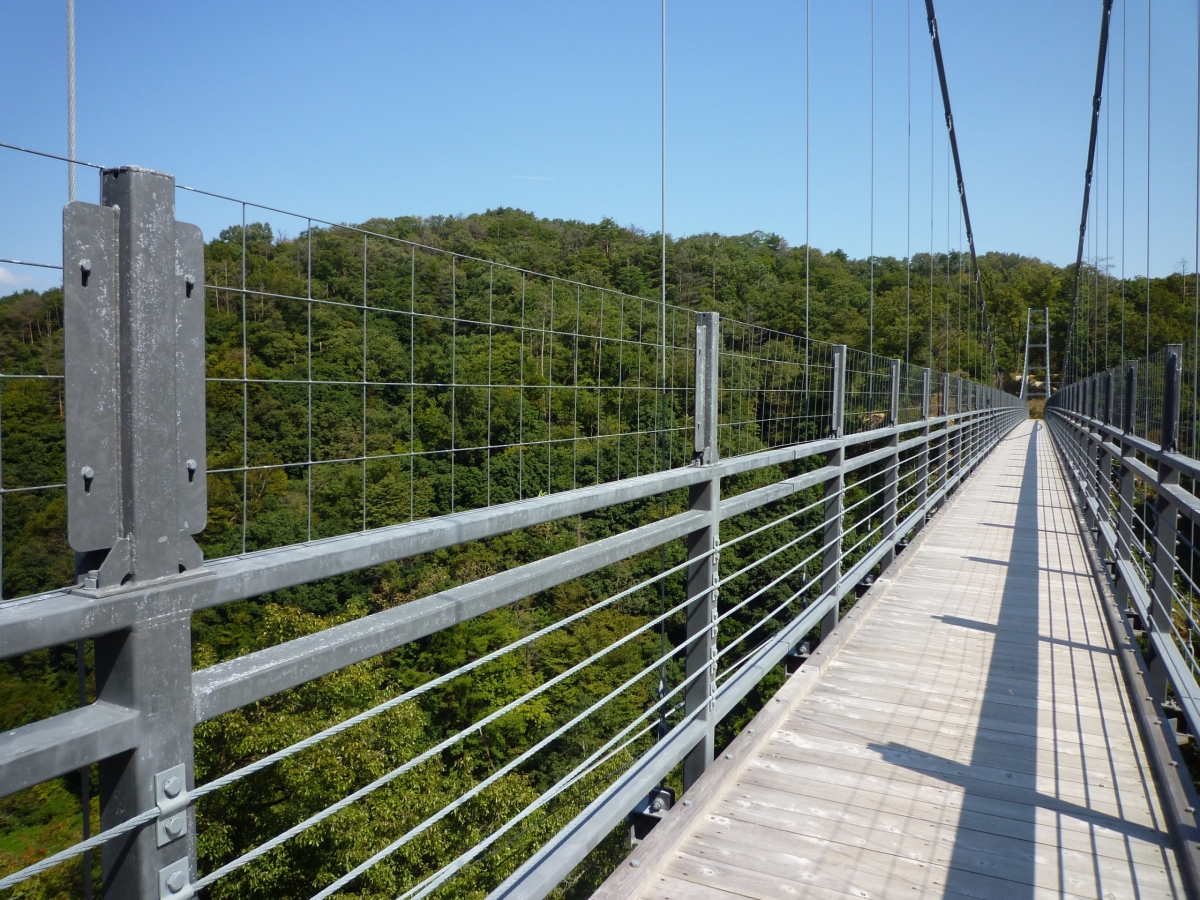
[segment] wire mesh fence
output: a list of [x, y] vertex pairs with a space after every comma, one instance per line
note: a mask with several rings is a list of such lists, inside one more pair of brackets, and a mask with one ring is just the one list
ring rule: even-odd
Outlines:
[[[207, 243], [205, 257], [207, 421], [209, 524], [198, 540], [210, 559], [434, 517], [656, 472], [690, 463], [695, 399], [695, 310], [474, 257], [377, 230], [335, 224], [179, 185], [179, 213], [233, 222]], [[10, 305], [0, 335], [5, 344], [0, 379], [0, 597], [22, 596], [72, 583], [74, 562], [66, 543], [63, 457], [61, 303], [52, 292]], [[728, 319], [721, 324], [719, 453], [730, 457], [828, 436], [832, 404], [832, 345]], [[881, 426], [890, 412], [889, 360], [850, 349], [847, 355], [845, 431], [851, 435]], [[920, 369], [903, 367], [899, 420], [906, 424], [920, 417]], [[24, 441], [37, 440], [39, 452], [25, 453]]]
[[925, 386], [924, 369], [901, 362], [899, 369], [899, 382], [897, 424], [908, 424], [921, 420], [924, 416], [924, 396]]
[[848, 348], [846, 352], [845, 420], [844, 429], [846, 434], [856, 434], [881, 428], [889, 423], [891, 404], [891, 359]]
[[724, 320], [721, 324], [719, 431], [720, 456], [729, 457], [815, 439], [828, 434], [832, 384], [832, 346], [756, 325]]
[[[695, 314], [658, 302], [347, 227], [316, 228], [309, 223], [293, 249], [270, 244], [256, 249], [251, 226], [211, 252], [208, 267], [210, 302], [209, 393], [210, 499], [229, 508], [222, 528], [206, 531], [204, 548], [213, 556], [412, 521], [660, 471], [689, 462], [694, 396]], [[288, 262], [260, 275], [261, 258], [282, 251]], [[295, 512], [290, 529], [277, 529], [281, 509]], [[231, 249], [235, 266], [222, 264]]]
[[[453, 628], [442, 625], [382, 651], [205, 718], [195, 730], [201, 888], [217, 896], [245, 896], [259, 887], [324, 897], [359, 880], [388, 893], [421, 896], [454, 877], [457, 892], [490, 886], [652, 746], [696, 719], [682, 699], [702, 672], [688, 674], [685, 656], [699, 640], [716, 643], [714, 687], [730, 684], [816, 603], [837, 604], [897, 537], [898, 524], [930, 508], [932, 492], [950, 485], [952, 427], [956, 468], [979, 457], [1017, 413], [922, 429], [924, 371], [878, 356], [845, 351], [844, 414], [845, 481], [779, 490], [823, 466], [829, 446], [744, 460], [725, 479], [739, 510], [719, 526], [717, 585], [698, 593], [689, 584], [688, 536], [697, 534], [683, 490], [661, 490], [544, 522], [513, 535], [497, 526], [479, 559], [448, 573], [464, 540], [423, 556], [396, 556], [418, 574], [347, 599], [310, 579], [289, 602], [269, 602], [258, 620], [244, 606], [192, 615], [218, 643], [224, 622], [252, 621], [253, 649], [243, 629], [222, 649], [188, 647], [194, 680], [267, 649], [298, 653], [305, 637], [353, 625], [476, 582], [553, 560], [564, 573], [551, 589], [531, 591]], [[209, 560], [361, 532], [680, 469], [693, 463], [697, 380], [696, 311], [483, 259], [387, 233], [292, 216], [295, 238], [279, 232], [280, 211], [182, 188], [236, 222], [207, 243], [205, 259], [208, 527], [200, 538]], [[51, 317], [35, 353], [36, 319], [25, 357], [6, 356], [0, 388], [0, 426], [5, 546], [40, 555], [35, 586], [4, 587], [7, 598], [72, 581], [62, 491], [62, 321]], [[809, 443], [834, 434], [835, 347], [728, 319], [721, 324], [715, 409], [719, 456], [728, 459]], [[580, 575], [566, 554], [663, 523], [680, 529]], [[686, 605], [718, 598], [713, 632], [690, 630]], [[86, 846], [141, 828], [158, 814], [145, 809]], [[18, 458], [37, 441], [40, 469]], [[854, 454], [883, 452], [867, 465], [852, 466]], [[885, 450], [908, 436], [920, 438], [891, 456]], [[42, 506], [22, 513], [22, 496], [39, 497]], [[78, 856], [79, 843], [43, 865]], [[830, 490], [843, 506], [831, 525]]]

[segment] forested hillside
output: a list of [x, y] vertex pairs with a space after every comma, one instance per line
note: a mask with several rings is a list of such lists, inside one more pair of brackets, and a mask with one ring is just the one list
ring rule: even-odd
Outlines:
[[[200, 541], [209, 558], [357, 530], [621, 476], [622, 451], [651, 468], [686, 452], [652, 438], [614, 449], [595, 435], [581, 476], [579, 440], [529, 475], [526, 456], [487, 452], [459, 459], [457, 481], [434, 453], [449, 430], [470, 429], [481, 408], [451, 409], [434, 393], [409, 398], [412, 424], [396, 421], [399, 400], [355, 384], [330, 387], [312, 399], [313, 434], [304, 434], [307, 398], [298, 387], [249, 392], [238, 378], [360, 382], [369, 340], [337, 308], [283, 299], [306, 296], [312, 245], [311, 297], [356, 302], [366, 282], [359, 234], [332, 228], [285, 239], [258, 224], [225, 230], [206, 247], [206, 283], [234, 288], [245, 278], [254, 295], [212, 288], [207, 292], [207, 363], [209, 384], [209, 470], [262, 462], [261, 471], [211, 477], [209, 523]], [[775, 235], [698, 235], [668, 242], [667, 297], [676, 306], [796, 334], [867, 349], [874, 290], [874, 352], [989, 380], [967, 257], [956, 253], [870, 261], [790, 246]], [[200, 872], [207, 872], [529, 690], [640, 625], [682, 593], [677, 580], [622, 601], [199, 804]], [[653, 631], [631, 641], [599, 667], [512, 713], [209, 891], [213, 898], [303, 898], [417, 823], [658, 657], [661, 640], [677, 641], [684, 623], [676, 616], [663, 637]], [[685, 558], [679, 542], [198, 727], [195, 772], [201, 784], [590, 605]], [[620, 532], [684, 509], [686, 497], [668, 495], [195, 614], [192, 662], [199, 668]], [[501, 209], [464, 217], [376, 219], [361, 226], [376, 233], [654, 300], [661, 287], [658, 237], [606, 220], [598, 224], [544, 220], [517, 210]], [[655, 679], [643, 679], [604, 714], [502, 780], [349, 888], [349, 896], [389, 898], [453, 858], [548, 788], [613, 729], [653, 702]], [[980, 261], [999, 362], [1010, 388], [1020, 370], [1026, 307], [1050, 306], [1056, 347], [1065, 335], [1074, 271], [1017, 255], [989, 254]], [[3, 597], [9, 600], [72, 580], [62, 489], [5, 494], [3, 501]], [[47, 377], [0, 382], [4, 488], [63, 482], [62, 381]], [[79, 780], [67, 778], [0, 800], [0, 872], [9, 872], [69, 843], [80, 828]], [[61, 290], [0, 297], [0, 372], [44, 376], [61, 375]], [[75, 648], [67, 646], [0, 663], [0, 731], [43, 718], [76, 705]], [[443, 896], [482, 896], [545, 835], [567, 820], [622, 761], [616, 759], [474, 865]], [[1145, 281], [1121, 285], [1089, 269], [1085, 295], [1097, 327], [1107, 319], [1109, 359], [1117, 361], [1123, 310], [1130, 357], [1144, 345]], [[418, 353], [381, 318], [371, 338], [371, 382], [399, 381], [421, 366], [435, 383], [446, 345], [441, 331], [429, 330]], [[1191, 333], [1190, 287], [1181, 274], [1152, 282], [1151, 346]], [[498, 439], [494, 428], [474, 440], [512, 444], [544, 420], [550, 438], [560, 413], [499, 390], [495, 418], [512, 432]], [[586, 896], [623, 850], [617, 833], [559, 890], [562, 897]], [[9, 895], [37, 899], [79, 896], [80, 868], [65, 866]], [[330, 465], [317, 476], [291, 462], [307, 458], [306, 438], [318, 460], [379, 453], [378, 466]], [[408, 294], [405, 270], [388, 273], [386, 253], [368, 286], [382, 298]], [[455, 270], [455, 303], [483, 303], [481, 267]], [[488, 365], [526, 365], [526, 348], [509, 337], [487, 343]], [[604, 421], [609, 433], [636, 432], [629, 412], [586, 407], [570, 412]], [[529, 383], [550, 384], [567, 362], [542, 346]], [[723, 572], [763, 551], [753, 539], [720, 557]], [[594, 381], [600, 384], [601, 351], [585, 347], [575, 352]], [[754, 589], [787, 568], [785, 555], [755, 574]], [[753, 699], [721, 729], [725, 741], [753, 711]], [[462, 372], [482, 381], [482, 355], [468, 351]], [[745, 533], [760, 521], [752, 513], [729, 521], [731, 533]], [[807, 527], [801, 516], [775, 535], [781, 541]], [[432, 288], [422, 312], [432, 319], [451, 311], [437, 308]], [[744, 625], [733, 619], [721, 640], [734, 641]], [[681, 667], [673, 660], [666, 682], [678, 683]], [[367, 421], [378, 445], [358, 436]]]

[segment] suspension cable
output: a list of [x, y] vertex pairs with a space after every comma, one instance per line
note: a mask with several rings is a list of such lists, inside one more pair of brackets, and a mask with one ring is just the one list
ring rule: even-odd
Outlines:
[[930, 34], [939, 78], [950, 145], [956, 172], [958, 189], [981, 309], [982, 330], [987, 337], [995, 385], [999, 390], [1003, 387], [996, 358], [995, 348], [987, 316], [986, 303], [970, 218], [954, 124], [933, 0], [925, 0]]
[[1074, 337], [1076, 313], [1080, 290], [1081, 273], [1095, 155], [1099, 116], [1102, 104], [1103, 84], [1107, 60], [1107, 49], [1112, 0], [1104, 0], [1094, 89], [1088, 155], [1085, 176], [1085, 182], [1075, 270], [1073, 295], [1069, 318], [1068, 332], [1063, 370], [1064, 383], [1071, 378], [1072, 350], [1072, 341]]

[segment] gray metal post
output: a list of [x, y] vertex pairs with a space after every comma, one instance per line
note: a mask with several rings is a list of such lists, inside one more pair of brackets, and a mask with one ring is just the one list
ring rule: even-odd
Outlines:
[[1032, 309], [1027, 307], [1027, 316], [1025, 346], [1023, 372], [1020, 391], [1020, 398], [1027, 401], [1028, 395], [1027, 387], [1029, 378], [1030, 341]]
[[1044, 310], [1044, 341], [1045, 363], [1045, 396], [1047, 403], [1052, 395], [1052, 382], [1050, 364], [1050, 346], [1051, 338], [1049, 310], [1047, 306]]
[[1108, 430], [1113, 424], [1114, 378], [1111, 370], [1104, 372], [1102, 379], [1102, 426], [1099, 430], [1097, 452], [1098, 479], [1097, 484], [1099, 507], [1106, 523], [1113, 524], [1111, 495], [1113, 486], [1113, 465], [1119, 462], [1119, 454], [1111, 449], [1113, 445]]
[[[824, 483], [823, 569], [822, 594], [836, 593], [841, 577], [841, 550], [842, 540], [844, 475], [841, 470], [845, 462], [845, 449], [840, 440], [844, 435], [844, 406], [846, 382], [846, 345], [834, 345], [832, 352], [832, 373], [831, 436], [839, 440], [838, 448], [826, 455], [826, 465], [838, 467], [838, 474]], [[838, 606], [836, 602], [823, 618], [821, 624], [822, 639], [836, 627], [839, 615]]]
[[[921, 433], [925, 440], [917, 456], [916, 475], [916, 510], [925, 508], [930, 492], [930, 427], [929, 422], [931, 411], [931, 369], [922, 368], [922, 389], [921, 416], [924, 423]], [[924, 522], [923, 516], [917, 523], [915, 530], [919, 531]]]
[[940, 414], [944, 421], [942, 427], [943, 435], [939, 448], [939, 484], [943, 487], [949, 482], [951, 459], [951, 442], [949, 412], [951, 394], [950, 389], [950, 377], [948, 373], [943, 373], [942, 380], [942, 394]]
[[[1155, 500], [1155, 537], [1153, 557], [1151, 594], [1153, 603], [1151, 614], [1152, 626], [1164, 640], [1171, 641], [1171, 617], [1173, 608], [1179, 509], [1160, 489]], [[1176, 444], [1183, 349], [1182, 344], [1169, 344], [1166, 349], [1162, 427], [1160, 446], [1163, 452], [1173, 450]], [[1150, 678], [1153, 691], [1159, 701], [1166, 700], [1167, 674], [1165, 663], [1157, 654], [1150, 665]], [[1159, 460], [1157, 482], [1159, 486], [1179, 484], [1180, 472], [1163, 460]]]
[[1107, 456], [1104, 429], [1108, 413], [1106, 404], [1108, 389], [1107, 375], [1097, 374], [1094, 378], [1094, 397], [1093, 422], [1089, 430], [1093, 438], [1094, 444], [1092, 451], [1095, 467], [1095, 486], [1098, 512], [1102, 515], [1106, 513], [1108, 501], [1107, 485], [1110, 481], [1111, 463], [1106, 468]]
[[[1094, 454], [1092, 446], [1092, 437], [1097, 390], [1094, 376], [1089, 376], [1083, 383], [1083, 427], [1075, 430], [1081, 453], [1080, 458], [1087, 461], [1081, 474], [1084, 484], [1080, 486], [1094, 492], [1099, 469], [1094, 466]], [[1090, 507], [1085, 507], [1083, 511], [1087, 528], [1093, 531], [1096, 527], [1096, 519]], [[1090, 465], [1092, 471], [1087, 471]]]
[[156, 823], [104, 844], [104, 897], [158, 900], [168, 879], [181, 891], [195, 873], [194, 813], [186, 808], [186, 793], [193, 783], [190, 611], [206, 587], [201, 553], [191, 536], [204, 528], [206, 514], [204, 374], [203, 240], [198, 228], [174, 221], [174, 179], [168, 175], [131, 167], [102, 171], [102, 206], [73, 202], [64, 209], [64, 320], [69, 537], [77, 556], [81, 594], [95, 597], [153, 580], [178, 579], [166, 602], [133, 627], [95, 639], [95, 671], [98, 700], [138, 711], [136, 749], [99, 762], [101, 828], [109, 828], [158, 805], [164, 811]]
[[956, 398], [956, 419], [955, 423], [957, 427], [954, 438], [952, 470], [954, 475], [958, 475], [962, 468], [964, 438], [963, 415], [964, 411], [963, 394], [963, 382], [961, 376], [956, 376], [957, 387]]
[[[899, 458], [899, 434], [894, 430], [888, 441], [888, 446], [893, 448], [893, 453], [884, 461], [887, 468], [884, 474], [883, 501], [883, 517], [881, 533], [881, 540], [887, 547], [881, 560], [881, 568], [886, 569], [895, 558], [895, 553], [897, 518], [897, 497]], [[890, 361], [890, 394], [889, 425], [894, 429], [899, 423], [899, 403], [901, 362], [898, 358]]]
[[[1116, 561], [1131, 562], [1134, 537], [1132, 517], [1136, 477], [1134, 469], [1126, 461], [1134, 455], [1133, 445], [1125, 439], [1120, 442], [1121, 457], [1118, 470], [1117, 525]], [[1121, 428], [1124, 436], [1132, 436], [1136, 401], [1137, 361], [1128, 361], [1123, 372], [1123, 404]], [[1118, 601], [1122, 610], [1128, 606], [1131, 595], [1124, 576], [1116, 579]]]
[[684, 760], [684, 789], [688, 789], [710, 766], [715, 750], [715, 711], [713, 707], [716, 685], [717, 626], [718, 606], [717, 597], [719, 530], [720, 480], [715, 474], [718, 451], [717, 437], [719, 353], [719, 316], [715, 313], [699, 313], [697, 319], [695, 463], [712, 468], [713, 478], [690, 487], [690, 509], [711, 513], [707, 526], [688, 535], [688, 557], [694, 561], [687, 571], [687, 637], [692, 640], [685, 655], [687, 676], [698, 676], [688, 686], [685, 696], [685, 711], [707, 721], [704, 738], [693, 747]]
[[976, 445], [978, 441], [978, 416], [974, 415], [977, 411], [978, 401], [976, 386], [971, 382], [967, 382], [967, 404], [968, 412], [971, 413], [967, 435], [967, 446], [965, 456], [966, 466], [968, 471], [974, 468], [976, 453]]

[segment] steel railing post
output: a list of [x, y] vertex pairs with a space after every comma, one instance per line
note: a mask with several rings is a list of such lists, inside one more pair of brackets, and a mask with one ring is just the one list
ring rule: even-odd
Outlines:
[[[939, 448], [938, 473], [939, 488], [945, 489], [948, 484], [950, 473], [951, 438], [949, 412], [950, 400], [950, 377], [948, 373], [943, 373], [942, 380], [941, 401], [939, 414], [942, 419], [942, 434]], [[939, 501], [939, 505], [943, 504], [945, 495], [943, 492], [943, 499]]]
[[[1088, 490], [1095, 492], [1099, 471], [1095, 458], [1096, 449], [1094, 445], [1098, 437], [1097, 430], [1099, 391], [1099, 378], [1092, 374], [1085, 383], [1085, 402], [1087, 410], [1083, 427], [1080, 433], [1084, 452], [1083, 458], [1088, 462], [1082, 476], [1088, 479]], [[1097, 527], [1093, 516], [1089, 523], [1092, 528]]]
[[1104, 378], [1100, 373], [1093, 377], [1093, 412], [1089, 430], [1094, 446], [1090, 447], [1090, 459], [1094, 465], [1094, 483], [1097, 515], [1103, 517], [1104, 513], [1103, 504], [1107, 504], [1107, 494], [1105, 485], [1109, 479], [1105, 476], [1105, 461], [1107, 456], [1105, 448], [1104, 418], [1105, 414], [1104, 406], [1106, 385]]
[[95, 681], [98, 700], [139, 712], [134, 726], [136, 749], [99, 762], [101, 828], [110, 828], [157, 806], [163, 811], [156, 822], [103, 845], [104, 896], [157, 900], [168, 879], [179, 894], [195, 875], [195, 815], [186, 805], [193, 782], [190, 610], [201, 606], [209, 586], [194, 538], [206, 521], [203, 241], [199, 228], [174, 221], [175, 184], [172, 176], [137, 168], [103, 170], [100, 206], [72, 201], [64, 210], [64, 328], [69, 540], [76, 553], [80, 595], [98, 598], [152, 581], [173, 581], [159, 606], [146, 610], [141, 622], [95, 639]]
[[[1119, 444], [1121, 456], [1118, 471], [1118, 488], [1116, 522], [1117, 530], [1116, 561], [1132, 562], [1132, 549], [1135, 536], [1133, 528], [1133, 508], [1136, 486], [1136, 470], [1126, 461], [1134, 457], [1134, 449], [1128, 438], [1132, 436], [1134, 425], [1134, 405], [1136, 401], [1137, 361], [1128, 361], [1123, 372], [1123, 417], [1120, 425], [1124, 439]], [[1118, 567], [1116, 580], [1118, 600], [1122, 608], [1127, 607], [1131, 597], [1129, 586]]]
[[698, 313], [697, 318], [694, 464], [711, 468], [712, 478], [690, 487], [690, 508], [711, 514], [705, 527], [690, 533], [687, 542], [689, 559], [693, 560], [687, 571], [687, 635], [690, 641], [686, 655], [686, 672], [688, 677], [696, 676], [685, 691], [685, 713], [695, 713], [708, 724], [703, 737], [684, 759], [684, 789], [688, 789], [710, 766], [715, 750], [715, 708], [718, 598], [716, 584], [719, 574], [719, 530], [720, 482], [715, 465], [718, 455], [719, 317], [717, 313]]
[[968, 395], [969, 408], [972, 414], [971, 421], [970, 439], [968, 461], [968, 471], [973, 471], [978, 461], [979, 455], [979, 446], [981, 438], [980, 398], [978, 385], [969, 382]]
[[890, 398], [888, 424], [891, 431], [887, 444], [894, 451], [885, 461], [886, 469], [884, 476], [883, 497], [883, 519], [881, 533], [881, 540], [887, 547], [881, 560], [881, 569], [886, 569], [895, 558], [897, 515], [897, 495], [899, 464], [899, 405], [901, 361], [893, 358], [890, 362]]
[[1109, 430], [1113, 424], [1114, 377], [1111, 370], [1104, 372], [1102, 392], [1103, 409], [1097, 454], [1098, 465], [1100, 470], [1097, 486], [1098, 490], [1098, 505], [1106, 524], [1113, 525], [1113, 514], [1111, 498], [1113, 485], [1113, 464], [1119, 461], [1118, 456], [1112, 450], [1113, 444]]
[[962, 444], [960, 453], [961, 459], [959, 468], [960, 482], [967, 476], [973, 462], [972, 444], [973, 438], [974, 422], [972, 398], [972, 386], [969, 381], [963, 384], [965, 424], [961, 436]]
[[[837, 474], [824, 483], [824, 516], [822, 570], [822, 595], [836, 594], [841, 576], [842, 541], [845, 447], [841, 440], [844, 436], [844, 415], [847, 353], [845, 345], [834, 345], [832, 352], [831, 418], [830, 427], [831, 437], [838, 441], [837, 448], [826, 455], [826, 465], [837, 468]], [[839, 615], [837, 600], [821, 620], [821, 634], [823, 639], [836, 627]]]
[[[915, 510], [926, 510], [930, 492], [930, 426], [929, 421], [931, 413], [931, 370], [927, 367], [922, 369], [922, 388], [921, 415], [923, 422], [921, 433], [923, 441], [917, 457], [916, 480], [916, 495]], [[924, 516], [917, 521], [916, 530], [920, 530], [924, 522]]]
[[[1158, 463], [1155, 509], [1153, 563], [1151, 626], [1163, 641], [1172, 641], [1172, 621], [1179, 511], [1176, 505], [1161, 488], [1179, 483], [1180, 472], [1163, 458]], [[1164, 454], [1175, 449], [1179, 414], [1182, 352], [1182, 344], [1169, 344], [1166, 348], [1160, 447]], [[1151, 685], [1159, 701], [1166, 700], [1167, 672], [1164, 660], [1156, 653], [1150, 667]]]
[[955, 423], [956, 427], [954, 445], [953, 474], [956, 479], [961, 475], [964, 438], [964, 423], [963, 384], [961, 376], [956, 376], [957, 388], [956, 392]]

